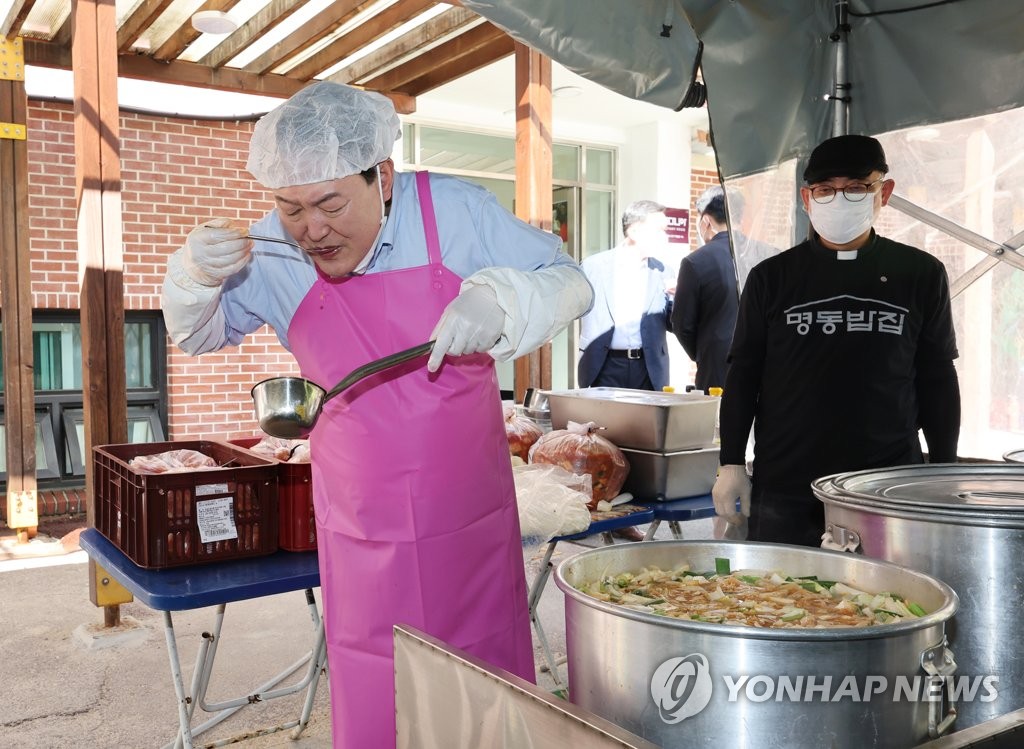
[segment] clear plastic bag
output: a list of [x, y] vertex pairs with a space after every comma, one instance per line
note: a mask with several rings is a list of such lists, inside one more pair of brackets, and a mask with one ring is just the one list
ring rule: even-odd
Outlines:
[[505, 429], [511, 455], [518, 457], [527, 463], [530, 448], [540, 439], [544, 431], [531, 420], [518, 413], [514, 406], [504, 405], [503, 409], [505, 424]]
[[311, 459], [308, 439], [298, 439], [294, 440], [268, 436], [263, 437], [258, 443], [249, 448], [252, 452], [284, 462], [297, 463], [309, 463]]
[[213, 458], [198, 451], [189, 449], [177, 449], [156, 454], [135, 456], [128, 463], [132, 469], [141, 474], [155, 474], [213, 468], [217, 468], [218, 464]]
[[609, 440], [597, 434], [597, 425], [592, 422], [580, 424], [570, 421], [565, 430], [556, 430], [543, 435], [530, 450], [528, 462], [558, 465], [573, 473], [591, 475], [593, 489], [590, 509], [594, 509], [598, 502], [611, 500], [618, 496], [629, 472], [629, 464], [623, 452]]
[[574, 474], [556, 465], [521, 465], [513, 469], [521, 533], [524, 549], [530, 556], [555, 537], [585, 531], [590, 525], [591, 517], [587, 506], [591, 499], [591, 484], [589, 476]]

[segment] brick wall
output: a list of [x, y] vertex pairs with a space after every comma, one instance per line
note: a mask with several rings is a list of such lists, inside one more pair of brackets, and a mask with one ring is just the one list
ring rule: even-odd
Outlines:
[[[167, 256], [182, 245], [189, 230], [207, 218], [221, 217], [252, 223], [273, 206], [266, 191], [248, 178], [244, 166], [252, 122], [212, 122], [125, 113], [120, 117], [125, 310], [154, 310], [160, 308], [160, 291]], [[29, 102], [29, 198], [33, 307], [49, 309], [77, 309], [79, 305], [75, 203], [73, 107], [68, 103]], [[179, 440], [203, 437], [233, 438], [257, 433], [249, 390], [254, 383], [266, 377], [297, 372], [295, 361], [266, 327], [237, 347], [197, 357], [187, 357], [170, 344], [168, 348], [168, 375], [169, 439]]]
[[[227, 122], [183, 119], [125, 112], [120, 117], [125, 310], [159, 310], [160, 293], [167, 256], [182, 245], [189, 230], [202, 221], [216, 216], [252, 223], [273, 206], [268, 193], [249, 178], [244, 165], [253, 122]], [[29, 101], [28, 120], [29, 146], [29, 198], [33, 307], [45, 309], [75, 310], [79, 308], [75, 196], [73, 107], [70, 103]], [[180, 440], [204, 437], [231, 439], [258, 433], [249, 392], [253, 384], [266, 377], [298, 373], [294, 360], [266, 326], [237, 347], [189, 358], [168, 342], [169, 440]], [[719, 177], [713, 169], [693, 169], [690, 212], [695, 217], [694, 200]]]
[[694, 167], [691, 171], [690, 199], [691, 233], [691, 245], [695, 250], [697, 246], [696, 231], [696, 225], [698, 217], [696, 202], [706, 189], [714, 185], [720, 184], [718, 172], [712, 169]]

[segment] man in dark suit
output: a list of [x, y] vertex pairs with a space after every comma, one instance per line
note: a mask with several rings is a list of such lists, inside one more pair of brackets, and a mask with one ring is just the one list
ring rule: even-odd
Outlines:
[[[697, 365], [695, 386], [706, 393], [710, 387], [724, 387], [727, 357], [737, 317], [738, 304], [737, 277], [730, 248], [725, 198], [722, 188], [716, 185], [706, 190], [696, 202], [698, 217], [695, 228], [704, 245], [681, 260], [672, 310], [672, 329], [686, 353]], [[734, 217], [738, 219], [737, 210], [741, 207], [733, 204]]]
[[623, 242], [615, 248], [584, 259], [580, 265], [594, 289], [594, 302], [590, 312], [581, 318], [580, 357], [578, 368], [579, 387], [606, 386], [659, 391], [669, 383], [669, 360], [665, 333], [670, 327], [671, 297], [667, 291], [674, 280], [674, 272], [667, 270], [657, 254], [665, 250], [668, 242], [665, 207], [652, 201], [642, 200], [629, 204], [622, 215]]

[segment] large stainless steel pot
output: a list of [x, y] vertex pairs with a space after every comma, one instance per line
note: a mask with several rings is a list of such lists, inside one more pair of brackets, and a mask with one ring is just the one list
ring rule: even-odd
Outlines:
[[947, 628], [951, 648], [956, 652], [960, 675], [998, 678], [996, 699], [959, 699], [956, 727], [960, 730], [1024, 706], [1024, 657], [1019, 636], [1024, 626], [1024, 563], [1024, 466], [994, 463], [917, 465], [825, 476], [812, 484], [815, 493], [824, 504], [826, 535], [824, 545], [843, 548], [922, 571], [951, 585], [962, 598], [962, 607]]
[[[956, 662], [945, 645], [944, 625], [957, 609], [958, 597], [948, 585], [916, 571], [850, 554], [785, 545], [704, 541], [670, 541], [611, 546], [587, 551], [565, 560], [556, 570], [556, 584], [564, 592], [570, 700], [662, 746], [771, 749], [888, 747], [905, 749], [947, 729], [951, 705], [942, 697]], [[668, 570], [685, 561], [695, 570], [715, 569], [715, 558], [729, 558], [733, 569], [769, 569], [841, 581], [870, 592], [893, 591], [921, 604], [929, 614], [915, 621], [859, 628], [823, 629], [764, 629], [672, 619], [603, 602], [579, 592], [575, 586], [608, 575], [655, 565]], [[917, 690], [917, 699], [910, 699], [901, 686]]]

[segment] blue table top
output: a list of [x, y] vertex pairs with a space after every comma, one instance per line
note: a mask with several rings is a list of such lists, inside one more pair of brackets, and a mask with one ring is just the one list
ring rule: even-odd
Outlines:
[[82, 532], [79, 542], [82, 549], [140, 601], [153, 609], [163, 611], [180, 611], [315, 587], [319, 587], [319, 571], [316, 551], [302, 552], [279, 551], [271, 555], [166, 569], [145, 569], [138, 566], [93, 527]]
[[556, 541], [575, 540], [582, 539], [595, 534], [622, 529], [652, 522], [656, 518], [653, 509], [639, 508], [637, 510], [624, 515], [592, 520], [590, 526], [584, 531], [570, 535], [560, 536], [552, 539]]
[[712, 494], [706, 494], [690, 497], [642, 504], [651, 508], [657, 520], [670, 521], [677, 521], [694, 520], [713, 517], [715, 513]]
[[682, 521], [709, 518], [715, 515], [712, 494], [706, 494], [664, 501], [648, 501], [631, 503], [630, 507], [638, 508], [629, 514], [606, 518], [596, 517], [585, 531], [574, 534], [556, 537], [554, 541], [577, 540], [593, 535], [649, 523], [655, 520], [670, 521]]
[[630, 503], [629, 508], [636, 508], [631, 513], [602, 519], [598, 513], [592, 514], [593, 519], [589, 527], [584, 531], [574, 534], [555, 537], [554, 541], [578, 540], [597, 534], [650, 523], [655, 520], [672, 521], [681, 521], [707, 518], [715, 515], [713, 500], [710, 494], [696, 496], [664, 501], [647, 501]]

